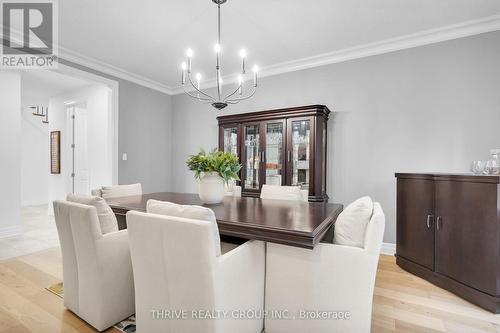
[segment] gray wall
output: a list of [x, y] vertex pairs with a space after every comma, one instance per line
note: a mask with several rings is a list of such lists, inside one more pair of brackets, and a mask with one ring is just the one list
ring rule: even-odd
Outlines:
[[197, 187], [192, 174], [185, 166], [187, 156], [198, 151], [200, 146], [211, 148], [217, 146], [217, 115], [310, 104], [325, 104], [334, 111], [329, 122], [328, 141], [328, 171], [327, 188], [332, 202], [348, 203], [361, 196], [368, 195], [383, 205], [387, 219], [385, 242], [395, 243], [395, 172], [441, 171], [446, 172], [468, 171], [470, 160], [488, 157], [489, 148], [500, 147], [500, 31], [417, 48], [260, 79], [259, 90], [254, 98], [231, 107], [221, 113], [184, 95], [173, 96], [173, 112], [172, 189], [183, 192], [197, 192]]
[[[118, 81], [119, 85], [119, 153], [118, 177], [120, 185], [138, 182], [142, 183], [144, 192], [168, 191], [171, 187], [171, 183], [172, 111], [172, 97], [152, 89], [148, 88], [66, 61], [62, 61], [63, 64], [95, 74]], [[121, 156], [124, 151], [128, 154], [128, 161], [122, 161]]]

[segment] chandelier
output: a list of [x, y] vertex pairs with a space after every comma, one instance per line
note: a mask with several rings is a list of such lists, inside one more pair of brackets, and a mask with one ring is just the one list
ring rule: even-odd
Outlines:
[[[217, 15], [218, 27], [217, 43], [214, 48], [216, 55], [216, 95], [212, 96], [202, 90], [200, 83], [202, 77], [200, 73], [195, 74], [196, 83], [193, 82], [192, 75], [192, 62], [193, 52], [191, 48], [186, 51], [187, 61], [182, 63], [182, 86], [186, 94], [204, 103], [209, 103], [215, 108], [219, 110], [223, 109], [229, 104], [235, 104], [243, 100], [250, 98], [255, 94], [257, 86], [257, 77], [258, 67], [254, 64], [253, 71], [253, 85], [251, 91], [245, 94], [243, 93], [246, 70], [245, 71], [245, 64], [246, 52], [243, 48], [240, 52], [241, 62], [241, 72], [238, 78], [236, 89], [224, 95], [222, 91], [222, 77], [221, 72], [222, 68], [221, 59], [221, 33], [220, 6], [228, 0], [212, 0], [218, 7]], [[186, 80], [190, 87], [186, 89]]]

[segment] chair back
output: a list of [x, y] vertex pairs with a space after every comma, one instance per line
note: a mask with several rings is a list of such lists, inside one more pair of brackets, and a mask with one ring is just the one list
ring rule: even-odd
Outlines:
[[121, 197], [138, 195], [142, 195], [143, 191], [142, 190], [142, 186], [139, 182], [135, 184], [123, 185], [107, 186], [103, 186], [101, 190], [101, 195], [104, 199], [108, 199], [117, 197]]
[[382, 246], [385, 227], [385, 216], [380, 204], [378, 202], [374, 202], [374, 206], [372, 216], [366, 228], [364, 243], [364, 247], [369, 253], [379, 256], [380, 252]]
[[83, 280], [79, 277], [79, 272], [91, 270], [96, 266], [96, 252], [95, 241], [102, 237], [100, 225], [95, 207], [81, 204], [64, 201], [54, 201], [53, 205], [56, 225], [58, 232], [61, 248], [63, 263], [64, 300], [65, 306], [75, 312], [79, 312], [81, 294], [79, 294], [80, 286], [87, 284], [92, 284], [92, 282]]
[[170, 216], [130, 211], [127, 215], [128, 230], [135, 285], [136, 299], [136, 317], [138, 332], [215, 332], [215, 321], [190, 319], [182, 320], [154, 319], [152, 311], [169, 309], [186, 310], [214, 309], [215, 305], [214, 273], [216, 258], [213, 249], [215, 243], [210, 222]]
[[302, 201], [308, 201], [308, 198], [303, 193], [299, 186], [286, 186], [272, 185], [264, 184], [262, 188], [260, 197], [263, 199], [287, 200]]

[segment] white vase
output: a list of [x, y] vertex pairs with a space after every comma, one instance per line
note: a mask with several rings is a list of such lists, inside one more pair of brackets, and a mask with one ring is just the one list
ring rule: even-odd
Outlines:
[[201, 178], [199, 182], [199, 196], [201, 201], [208, 204], [213, 204], [222, 202], [225, 192], [224, 181], [222, 177], [216, 172], [206, 172]]

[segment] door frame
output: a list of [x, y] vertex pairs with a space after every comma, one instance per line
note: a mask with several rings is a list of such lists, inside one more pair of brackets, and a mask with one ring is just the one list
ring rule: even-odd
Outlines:
[[51, 71], [88, 80], [93, 81], [97, 84], [102, 84], [106, 86], [111, 90], [110, 107], [109, 113], [110, 118], [108, 124], [108, 144], [110, 144], [111, 152], [111, 166], [112, 184], [117, 186], [118, 182], [119, 149], [118, 143], [119, 141], [119, 85], [118, 81], [114, 80], [95, 74], [59, 63], [57, 69], [48, 69]]

